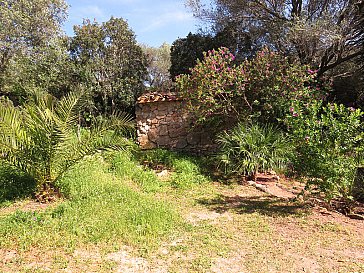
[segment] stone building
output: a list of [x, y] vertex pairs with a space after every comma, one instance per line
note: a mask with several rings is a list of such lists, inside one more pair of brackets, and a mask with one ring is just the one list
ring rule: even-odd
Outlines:
[[216, 146], [213, 142], [212, 135], [198, 127], [194, 126], [191, 116], [188, 111], [185, 101], [172, 93], [149, 93], [138, 98], [136, 109], [136, 116], [138, 143], [142, 149], [165, 148], [173, 150], [190, 152], [198, 154], [211, 152], [215, 150]]

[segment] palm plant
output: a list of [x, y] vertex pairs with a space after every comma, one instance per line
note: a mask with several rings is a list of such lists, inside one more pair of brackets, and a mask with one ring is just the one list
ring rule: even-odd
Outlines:
[[90, 155], [101, 149], [118, 149], [126, 147], [128, 142], [125, 136], [132, 131], [133, 125], [129, 116], [124, 114], [116, 114], [107, 119], [100, 119], [94, 122], [86, 132], [77, 134], [77, 128], [79, 117], [79, 106], [81, 102], [81, 95], [70, 94], [59, 100], [48, 94], [36, 94], [32, 102], [20, 107], [15, 107], [11, 105], [0, 106], [0, 158], [17, 167], [34, 178], [37, 183], [38, 191], [54, 186], [56, 181], [66, 171], [85, 156]]
[[282, 132], [281, 133], [278, 129], [271, 125], [248, 124], [240, 123], [229, 132], [223, 132], [218, 135], [217, 141], [220, 146], [220, 151], [218, 155], [221, 164], [225, 167], [225, 171], [233, 172], [249, 176], [253, 176], [260, 171], [267, 171], [278, 168], [282, 168], [288, 161], [288, 156], [291, 150], [290, 145]]

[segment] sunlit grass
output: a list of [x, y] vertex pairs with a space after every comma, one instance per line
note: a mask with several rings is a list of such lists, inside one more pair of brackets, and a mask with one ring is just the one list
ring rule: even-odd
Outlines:
[[138, 192], [127, 186], [126, 179], [130, 179], [127, 174], [123, 176], [117, 176], [108, 171], [108, 165], [100, 158], [93, 157], [86, 160], [75, 167], [60, 180], [58, 185], [64, 193], [67, 200], [54, 209], [50, 209], [44, 212], [32, 212], [18, 211], [0, 219], [0, 227], [1, 247], [18, 247], [23, 250], [35, 245], [74, 247], [79, 243], [89, 242], [95, 243], [119, 240], [130, 245], [136, 245], [141, 249], [149, 250], [158, 244], [158, 240], [180, 226], [181, 220], [177, 213], [167, 203], [158, 201], [154, 199], [146, 193]]

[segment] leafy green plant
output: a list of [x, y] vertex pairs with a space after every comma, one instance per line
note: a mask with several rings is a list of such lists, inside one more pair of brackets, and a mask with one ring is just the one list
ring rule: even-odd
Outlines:
[[289, 142], [282, 132], [272, 125], [265, 125], [240, 123], [230, 131], [226, 132], [226, 131], [219, 134], [217, 140], [220, 146], [220, 151], [218, 155], [221, 165], [223, 165], [226, 171], [233, 172], [250, 176], [254, 176], [258, 171], [266, 171], [278, 168], [283, 168], [288, 161], [291, 150]]
[[309, 104], [305, 104], [297, 102], [290, 107], [290, 113], [285, 120], [293, 139], [297, 146], [297, 150], [294, 162], [296, 170], [301, 174], [309, 178], [309, 184], [318, 188], [321, 192], [325, 193], [327, 198], [339, 197], [350, 198], [356, 170], [363, 155], [363, 140], [364, 134], [361, 119], [364, 113], [360, 109], [348, 108], [343, 105], [333, 104], [324, 105], [320, 100]]
[[48, 94], [36, 94], [33, 101], [21, 107], [14, 107], [10, 105], [0, 108], [0, 158], [17, 167], [35, 179], [39, 190], [49, 190], [57, 179], [73, 165], [87, 155], [93, 154], [101, 149], [115, 149], [124, 147], [129, 143], [124, 136], [133, 128], [130, 117], [124, 114], [117, 114], [107, 119], [97, 119], [91, 126], [88, 132], [76, 135], [79, 116], [77, 109], [81, 99], [79, 95], [71, 94], [58, 101], [55, 97]]
[[230, 127], [226, 125], [235, 125], [240, 120], [246, 120], [253, 119], [266, 122], [276, 122], [278, 118], [283, 118], [292, 102], [296, 100], [308, 102], [315, 98], [322, 98], [324, 91], [320, 88], [311, 88], [309, 84], [313, 82], [315, 75], [315, 71], [311, 71], [305, 66], [290, 63], [287, 59], [279, 54], [265, 49], [258, 53], [254, 59], [245, 61], [238, 65], [234, 63], [235, 56], [226, 48], [221, 48], [217, 51], [213, 50], [204, 54], [204, 61], [198, 61], [196, 66], [191, 71], [191, 75], [182, 75], [176, 78], [176, 82], [180, 91], [186, 98], [190, 109], [199, 123], [207, 123], [212, 122], [222, 125], [224, 129]]
[[34, 180], [28, 175], [21, 172], [17, 169], [9, 165], [4, 162], [0, 162], [0, 207], [5, 206], [9, 204], [14, 200], [23, 198], [31, 195], [32, 192], [34, 192], [36, 186]]

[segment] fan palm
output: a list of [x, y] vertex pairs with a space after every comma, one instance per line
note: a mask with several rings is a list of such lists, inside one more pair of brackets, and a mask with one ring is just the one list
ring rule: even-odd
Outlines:
[[126, 147], [128, 142], [125, 136], [132, 131], [133, 125], [129, 116], [125, 114], [115, 114], [107, 119], [99, 119], [93, 123], [88, 131], [75, 137], [79, 116], [78, 111], [81, 99], [81, 95], [70, 94], [59, 100], [48, 94], [34, 96], [34, 101], [21, 107], [15, 107], [11, 105], [4, 105], [0, 107], [0, 158], [17, 167], [32, 176], [37, 183], [39, 191], [47, 185], [52, 185], [69, 168], [85, 156], [92, 154], [101, 149], [118, 149]]
[[249, 176], [253, 176], [260, 171], [267, 171], [276, 168], [283, 168], [288, 161], [289, 155], [291, 151], [291, 145], [285, 137], [283, 133], [273, 126], [271, 125], [248, 124], [240, 123], [229, 132], [223, 132], [218, 135], [217, 141], [220, 146], [220, 152], [218, 155], [220, 162], [225, 166], [225, 170]]

